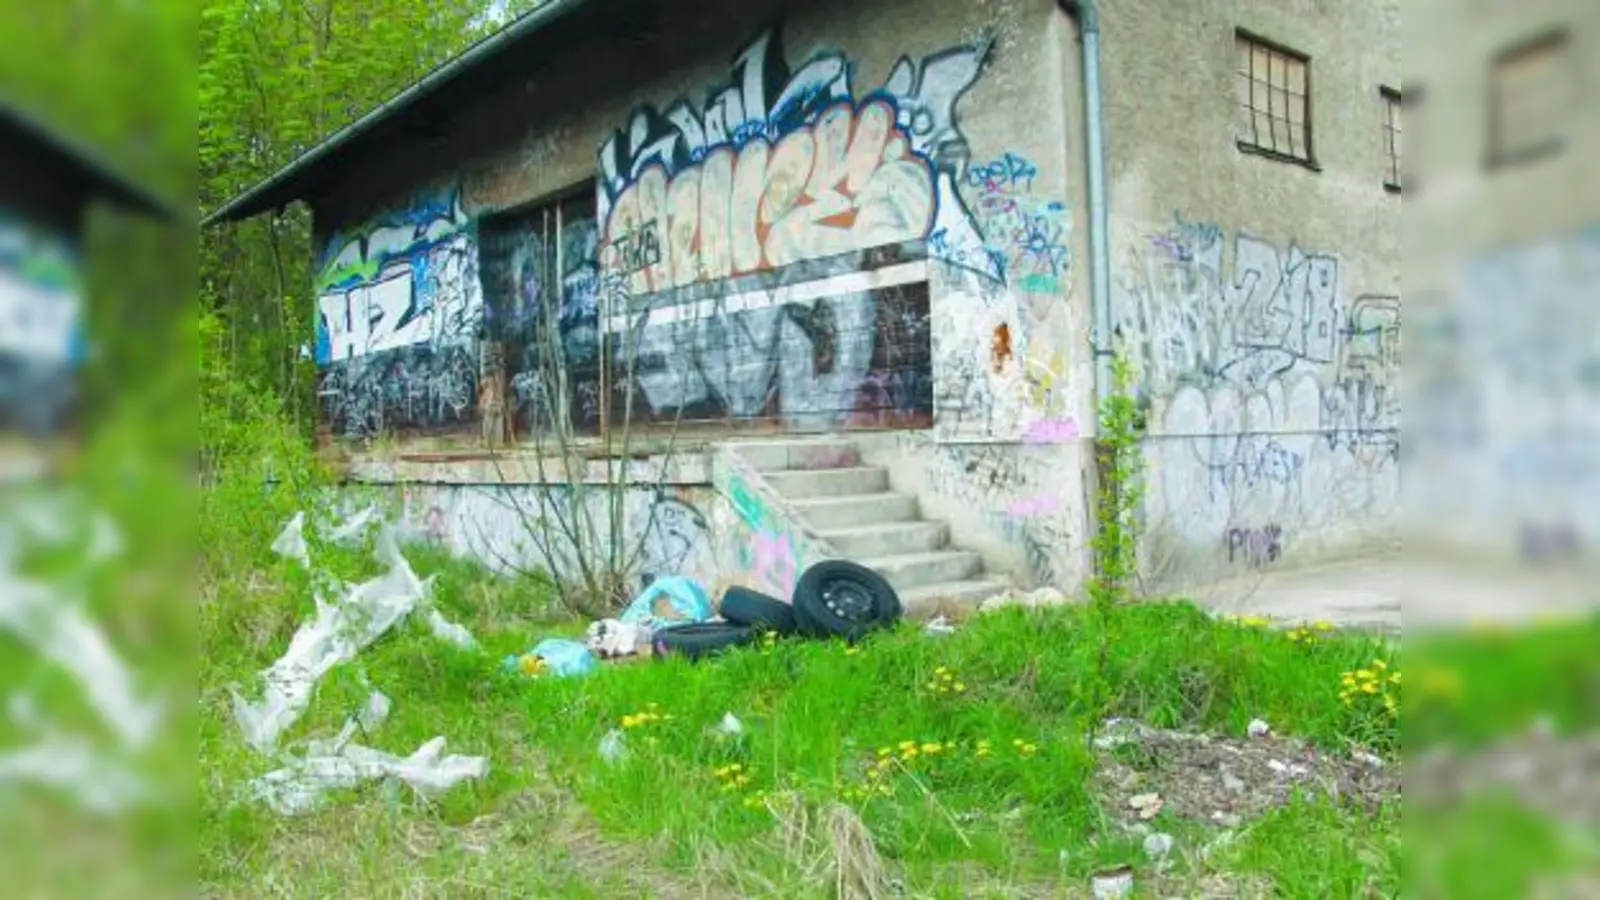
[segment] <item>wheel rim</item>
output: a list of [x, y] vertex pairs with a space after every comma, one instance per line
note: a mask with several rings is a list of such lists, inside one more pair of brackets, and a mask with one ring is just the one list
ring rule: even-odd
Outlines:
[[858, 622], [874, 618], [876, 605], [871, 594], [865, 587], [851, 579], [831, 579], [823, 585], [820, 593], [824, 606], [837, 617], [847, 621]]

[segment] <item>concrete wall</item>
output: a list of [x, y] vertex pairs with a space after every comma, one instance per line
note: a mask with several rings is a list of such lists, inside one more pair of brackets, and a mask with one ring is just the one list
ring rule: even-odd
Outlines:
[[[1407, 74], [1420, 100], [1409, 114], [1421, 186], [1406, 201], [1407, 274], [1412, 297], [1407, 359], [1410, 458], [1406, 490], [1407, 541], [1468, 550], [1475, 558], [1539, 558], [1576, 552], [1593, 560], [1600, 542], [1600, 386], [1596, 383], [1600, 270], [1600, 183], [1592, 163], [1600, 149], [1600, 111], [1588, 87], [1600, 79], [1600, 16], [1593, 4], [1577, 0], [1547, 0], [1511, 5], [1476, 4], [1472, 16], [1462, 16], [1457, 3], [1430, 0], [1407, 5]], [[1490, 166], [1488, 101], [1493, 59], [1504, 50], [1556, 29], [1566, 29], [1568, 40], [1556, 108], [1565, 125], [1563, 146], [1551, 154], [1513, 164]]]
[[[696, 438], [767, 432], [849, 431], [867, 463], [889, 467], [894, 489], [918, 495], [925, 516], [949, 521], [954, 543], [984, 552], [987, 566], [1025, 583], [1077, 587], [1086, 571], [1093, 400], [1077, 27], [1051, 0], [815, 2], [778, 17], [775, 3], [680, 4], [603, 36], [484, 96], [426, 142], [400, 145], [335, 194], [318, 199], [323, 423], [334, 436], [357, 440], [398, 432], [403, 452], [527, 444], [554, 409], [569, 409], [582, 430], [598, 432], [631, 402], [644, 423], [693, 426]], [[1152, 429], [1147, 512], [1152, 573], [1163, 579], [1211, 577], [1236, 566], [1303, 563], [1361, 548], [1385, 536], [1398, 491], [1398, 197], [1384, 192], [1380, 85], [1399, 85], [1398, 5], [1246, 0], [1193, 3], [1117, 0], [1104, 8], [1115, 321], [1142, 373]], [[1241, 153], [1234, 146], [1234, 27], [1243, 26], [1312, 56], [1319, 172]], [[549, 350], [531, 340], [540, 298], [561, 284], [560, 337], [568, 378], [548, 378]]]
[[[553, 406], [570, 409], [581, 430], [595, 431], [632, 397], [637, 423], [714, 426], [712, 436], [773, 431], [859, 431], [868, 463], [893, 461], [894, 488], [920, 494], [927, 514], [951, 520], [956, 541], [984, 550], [1024, 579], [1072, 583], [1081, 569], [1083, 508], [1078, 443], [1089, 394], [1077, 265], [1084, 252], [1069, 122], [1076, 119], [1074, 27], [1049, 0], [924, 5], [905, 1], [868, 4], [814, 3], [779, 18], [764, 4], [709, 5], [662, 15], [655, 38], [637, 47], [616, 39], [589, 47], [463, 112], [441, 146], [399, 147], [339, 194], [318, 201], [323, 423], [333, 436], [356, 440], [399, 434], [401, 451], [465, 449], [505, 440], [526, 446]], [[564, 285], [561, 333], [570, 378], [553, 385], [530, 336], [539, 294]], [[528, 204], [562, 198], [559, 240], [549, 211]]]
[[[1148, 415], [1145, 566], [1155, 585], [1208, 580], [1251, 568], [1292, 566], [1355, 553], [1391, 537], [1399, 492], [1400, 195], [1386, 191], [1382, 86], [1400, 88], [1399, 2], [1344, 3], [1231, 0], [1182, 3], [1121, 0], [1104, 4], [1113, 311], [1119, 341], [1138, 368]], [[1241, 28], [1309, 56], [1314, 168], [1241, 151], [1236, 144], [1237, 112], [1235, 30]]]

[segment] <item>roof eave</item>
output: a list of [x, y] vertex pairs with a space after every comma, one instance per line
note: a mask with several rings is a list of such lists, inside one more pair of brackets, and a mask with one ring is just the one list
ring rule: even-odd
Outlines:
[[347, 144], [393, 118], [412, 104], [470, 69], [505, 46], [520, 40], [547, 26], [589, 0], [548, 0], [541, 5], [522, 15], [500, 30], [475, 43], [457, 56], [445, 62], [380, 105], [299, 155], [276, 172], [254, 185], [202, 219], [201, 227], [249, 218], [270, 210], [284, 208], [294, 201], [304, 199], [308, 183], [314, 181], [314, 170]]

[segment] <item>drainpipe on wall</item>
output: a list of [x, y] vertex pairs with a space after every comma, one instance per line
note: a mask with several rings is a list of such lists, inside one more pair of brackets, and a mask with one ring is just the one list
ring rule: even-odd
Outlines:
[[1111, 367], [1113, 353], [1109, 280], [1110, 264], [1104, 142], [1104, 111], [1102, 102], [1098, 8], [1095, 0], [1058, 0], [1060, 7], [1077, 22], [1080, 36], [1084, 98], [1085, 138], [1087, 157], [1087, 192], [1089, 204], [1089, 222], [1091, 306], [1091, 348], [1095, 363], [1095, 382], [1097, 405], [1111, 395], [1113, 389]]
[[[1084, 106], [1089, 222], [1091, 305], [1091, 349], [1094, 360], [1096, 438], [1094, 444], [1096, 483], [1104, 486], [1112, 461], [1109, 450], [1098, 433], [1099, 410], [1113, 393], [1111, 304], [1109, 286], [1110, 262], [1104, 143], [1104, 117], [1100, 73], [1100, 30], [1096, 0], [1058, 0], [1059, 6], [1076, 21], [1080, 34]], [[1091, 558], [1094, 572], [1105, 571], [1104, 561], [1095, 553]]]

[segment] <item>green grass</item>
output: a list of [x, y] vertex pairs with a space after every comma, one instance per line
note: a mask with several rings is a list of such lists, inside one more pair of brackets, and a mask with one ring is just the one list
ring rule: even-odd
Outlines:
[[[705, 663], [649, 662], [612, 666], [581, 680], [529, 680], [500, 673], [498, 660], [552, 634], [574, 634], [578, 624], [547, 618], [547, 590], [536, 582], [487, 580], [470, 567], [414, 551], [418, 573], [435, 575], [438, 604], [479, 636], [482, 651], [455, 651], [409, 623], [323, 682], [311, 712], [286, 739], [333, 732], [374, 687], [394, 698], [394, 712], [369, 743], [400, 754], [441, 733], [453, 752], [488, 755], [492, 774], [431, 802], [370, 787], [331, 798], [328, 811], [289, 822], [232, 802], [237, 785], [270, 767], [240, 743], [225, 689], [273, 661], [310, 607], [304, 576], [286, 564], [218, 585], [201, 611], [207, 642], [201, 686], [201, 880], [220, 895], [256, 896], [264, 879], [293, 894], [441, 892], [456, 896], [831, 896], [854, 820], [871, 834], [871, 847], [915, 897], [1054, 896], [1099, 866], [1139, 860], [1138, 841], [1109, 826], [1094, 794], [1086, 729], [1097, 717], [1092, 679], [1103, 638], [1098, 619], [1081, 608], [992, 614], [946, 638], [931, 638], [908, 626], [852, 649], [835, 642], [778, 641]], [[1379, 703], [1340, 704], [1341, 674], [1381, 658], [1398, 667], [1393, 648], [1375, 637], [1331, 634], [1307, 644], [1268, 629], [1217, 621], [1185, 604], [1151, 604], [1121, 610], [1106, 625], [1109, 713], [1154, 725], [1239, 733], [1257, 716], [1332, 750], [1392, 746], [1394, 725]], [[1301, 819], [1319, 826], [1328, 839], [1305, 853], [1290, 840], [1260, 838], [1233, 869], [1266, 871], [1288, 895], [1312, 896], [1331, 885], [1394, 881], [1395, 869], [1382, 847], [1387, 822], [1341, 825], [1327, 817], [1353, 815], [1309, 801], [1275, 828], [1292, 833]], [[608, 765], [596, 748], [613, 729], [625, 732], [627, 758]], [[360, 574], [360, 558], [319, 547], [319, 557], [349, 578]], [[711, 729], [729, 712], [744, 725], [736, 738], [717, 737]], [[632, 717], [646, 711], [663, 717], [640, 725]], [[849, 865], [871, 870], [871, 853]]]

